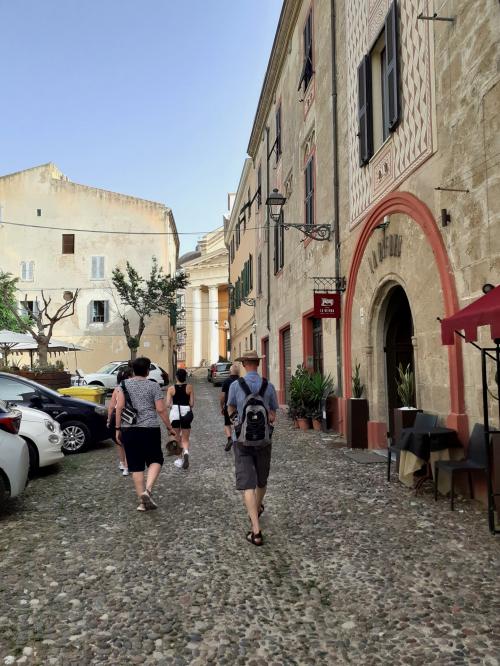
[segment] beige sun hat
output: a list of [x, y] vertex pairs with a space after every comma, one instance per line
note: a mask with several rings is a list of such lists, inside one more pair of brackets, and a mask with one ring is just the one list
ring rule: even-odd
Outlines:
[[251, 350], [246, 352], [241, 356], [235, 359], [237, 362], [252, 361], [257, 361], [261, 360], [262, 356], [260, 358], [256, 350]]

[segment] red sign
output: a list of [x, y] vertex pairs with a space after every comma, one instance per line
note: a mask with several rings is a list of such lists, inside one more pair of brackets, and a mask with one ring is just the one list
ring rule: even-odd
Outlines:
[[341, 314], [341, 302], [340, 293], [318, 293], [314, 292], [314, 318], [340, 318]]

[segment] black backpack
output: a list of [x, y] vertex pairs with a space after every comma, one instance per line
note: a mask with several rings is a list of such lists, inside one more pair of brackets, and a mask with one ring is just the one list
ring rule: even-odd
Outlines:
[[237, 432], [238, 437], [237, 441], [244, 445], [258, 448], [268, 446], [271, 442], [271, 434], [268, 411], [263, 399], [268, 386], [268, 382], [266, 378], [262, 378], [262, 384], [257, 394], [252, 392], [243, 378], [239, 378], [238, 382], [246, 396], [240, 421]]

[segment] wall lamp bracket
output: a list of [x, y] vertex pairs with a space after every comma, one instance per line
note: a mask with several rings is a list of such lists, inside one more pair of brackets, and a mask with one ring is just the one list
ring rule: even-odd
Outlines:
[[424, 12], [421, 12], [417, 17], [417, 19], [422, 20], [436, 21], [455, 22], [455, 18], [453, 17], [439, 17], [436, 11], [432, 16], [427, 16], [422, 13]]

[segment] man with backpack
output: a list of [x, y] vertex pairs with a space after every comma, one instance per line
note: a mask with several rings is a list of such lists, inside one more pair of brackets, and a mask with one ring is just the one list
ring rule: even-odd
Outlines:
[[228, 413], [232, 417], [237, 412], [237, 424], [235, 428], [237, 439], [233, 446], [235, 459], [236, 488], [243, 492], [243, 497], [252, 526], [246, 537], [249, 542], [256, 546], [262, 546], [264, 542], [260, 526], [259, 519], [264, 510], [263, 499], [266, 493], [272, 450], [271, 439], [278, 403], [274, 386], [258, 374], [260, 359], [256, 351], [249, 351], [235, 361], [241, 362], [246, 371], [245, 377], [233, 382], [230, 387], [227, 401]]

